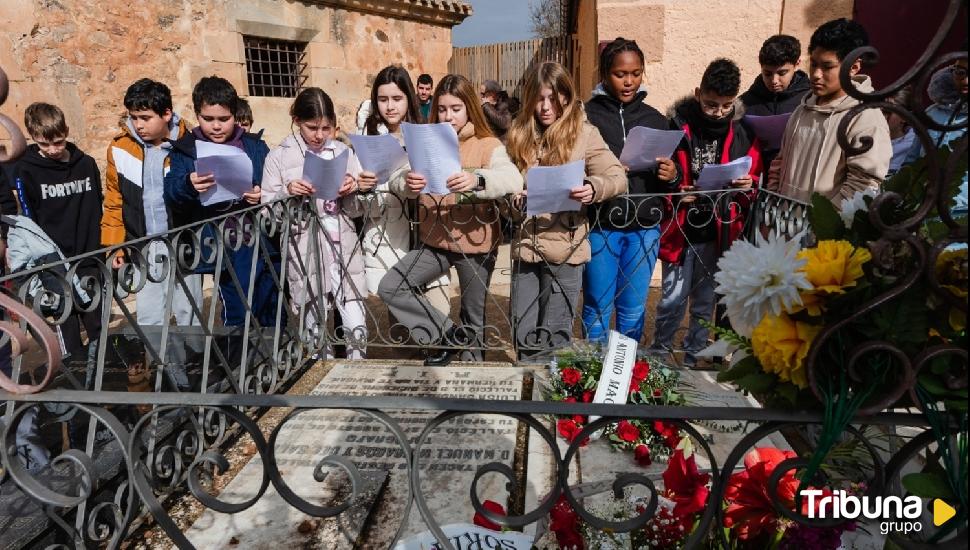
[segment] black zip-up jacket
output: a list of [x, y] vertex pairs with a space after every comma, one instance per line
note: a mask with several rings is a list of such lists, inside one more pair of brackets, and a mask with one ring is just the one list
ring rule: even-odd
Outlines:
[[[592, 98], [586, 103], [586, 115], [590, 123], [597, 127], [611, 151], [619, 158], [629, 132], [633, 127], [642, 126], [659, 130], [667, 130], [670, 122], [659, 111], [643, 102], [648, 92], [643, 87], [631, 102], [624, 104], [606, 92], [601, 85], [594, 90]], [[659, 223], [665, 204], [661, 199], [649, 200], [640, 199], [631, 200], [625, 194], [605, 202], [593, 205], [589, 210], [590, 221], [602, 227], [612, 229], [641, 229], [654, 226]], [[658, 180], [656, 170], [628, 173], [628, 194], [657, 193], [667, 193], [676, 189], [679, 178], [670, 183]]]
[[66, 258], [100, 249], [100, 225], [103, 199], [100, 172], [95, 161], [72, 143], [67, 143], [69, 157], [67, 162], [49, 159], [43, 156], [36, 144], [30, 146], [23, 157], [15, 165], [12, 173], [23, 213], [35, 221], [51, 238], [61, 250]]
[[758, 76], [746, 92], [739, 97], [744, 105], [747, 115], [762, 116], [769, 116], [793, 112], [806, 94], [810, 92], [810, 80], [805, 72], [798, 69], [787, 89], [776, 93], [768, 90], [762, 78]]
[[[18, 209], [16, 199], [13, 193], [13, 189], [11, 185], [10, 179], [7, 174], [7, 167], [0, 164], [0, 214], [5, 215], [14, 215], [18, 214]], [[0, 223], [0, 239], [6, 238], [8, 228], [7, 224]]]

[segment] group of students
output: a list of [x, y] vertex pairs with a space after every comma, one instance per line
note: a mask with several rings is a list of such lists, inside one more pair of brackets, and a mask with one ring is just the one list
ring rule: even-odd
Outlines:
[[[319, 327], [321, 310], [336, 306], [350, 359], [366, 356], [366, 296], [378, 295], [387, 306], [394, 327], [403, 327], [411, 340], [430, 349], [427, 365], [445, 365], [460, 353], [465, 360], [481, 360], [487, 296], [505, 220], [513, 221], [511, 314], [521, 357], [568, 342], [579, 314], [588, 340], [605, 340], [610, 327], [639, 341], [642, 337], [651, 273], [661, 258], [663, 284], [652, 348], [669, 352], [687, 309], [691, 319], [683, 345], [689, 365], [709, 340], [705, 322], [715, 314], [714, 275], [716, 260], [744, 226], [745, 201], [737, 201], [726, 224], [692, 193], [702, 167], [751, 156], [751, 171], [729, 185], [750, 198], [759, 186], [803, 199], [818, 191], [839, 205], [859, 190], [878, 187], [889, 172], [892, 147], [888, 122], [878, 111], [862, 110], [847, 127], [849, 144], [872, 143], [865, 153], [848, 157], [837, 143], [838, 124], [858, 102], [842, 89], [838, 75], [843, 58], [868, 41], [860, 24], [842, 18], [821, 25], [810, 38], [808, 74], [800, 70], [801, 46], [794, 37], [779, 35], [766, 39], [759, 55], [762, 72], [742, 95], [740, 70], [732, 60], [716, 59], [705, 69], [698, 87], [664, 116], [646, 102], [644, 54], [634, 41], [618, 38], [605, 45], [599, 58], [600, 82], [584, 105], [568, 72], [556, 62], [541, 62], [524, 77], [520, 109], [500, 141], [494, 134], [483, 107], [484, 93], [462, 75], [446, 75], [435, 86], [422, 74], [416, 90], [406, 69], [392, 64], [376, 75], [361, 134], [394, 136], [403, 146], [403, 123], [448, 123], [457, 133], [462, 170], [447, 179], [448, 195], [425, 194], [427, 179], [406, 164], [384, 178], [367, 169], [341, 139], [333, 102], [321, 88], [303, 88], [291, 105], [292, 132], [274, 150], [238, 123], [240, 99], [228, 80], [207, 76], [197, 83], [191, 95], [198, 126], [191, 129], [174, 111], [167, 86], [144, 78], [131, 85], [124, 98], [128, 119], [108, 150], [108, 170], [103, 191], [96, 163], [67, 141], [68, 129], [60, 110], [47, 104], [30, 105], [24, 119], [34, 144], [11, 172], [24, 214], [36, 220], [68, 258], [255, 205], [295, 196], [315, 200], [316, 223], [294, 225], [287, 243], [287, 282], [294, 313], [306, 313], [306, 326]], [[226, 326], [243, 324], [248, 309], [259, 326], [273, 323], [277, 311], [280, 243], [268, 242], [226, 251], [235, 273], [217, 272]], [[212, 176], [195, 172], [198, 142], [229, 145], [242, 151], [253, 165], [253, 187], [237, 200], [204, 207], [198, 197], [216, 184]], [[559, 165], [583, 159], [586, 177], [568, 195], [583, 206], [581, 211], [528, 217], [526, 174], [531, 167]], [[631, 128], [682, 129], [685, 137], [671, 158], [658, 158], [652, 169], [631, 172], [618, 160]], [[337, 200], [313, 199], [314, 186], [302, 177], [306, 154], [332, 160], [346, 151], [350, 157]], [[742, 120], [745, 111], [761, 115], [791, 113], [780, 150], [767, 150]], [[171, 312], [180, 326], [199, 322], [189, 302], [201, 303], [201, 269], [175, 287]], [[138, 324], [169, 324], [164, 316], [168, 285], [163, 281], [137, 295]], [[458, 272], [461, 305], [457, 323], [451, 319], [447, 291], [452, 267]], [[863, 92], [873, 89], [858, 61], [850, 68], [854, 84]], [[951, 68], [954, 78], [966, 99], [966, 59]], [[169, 250], [161, 244], [148, 252], [154, 264], [164, 260]], [[116, 268], [125, 263], [125, 248], [111, 261]], [[309, 252], [312, 242], [321, 242], [319, 259]], [[416, 243], [410, 240], [412, 221], [417, 227]], [[98, 328], [87, 326], [89, 340]]]

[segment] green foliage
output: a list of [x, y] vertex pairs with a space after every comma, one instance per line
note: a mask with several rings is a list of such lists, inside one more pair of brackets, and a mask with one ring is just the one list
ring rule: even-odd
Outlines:
[[919, 473], [912, 473], [902, 477], [902, 485], [909, 493], [924, 498], [929, 499], [938, 498], [946, 500], [953, 500], [955, 496], [948, 482], [942, 473], [938, 472], [923, 472]]
[[749, 375], [761, 372], [761, 367], [755, 356], [749, 355], [727, 369], [717, 373], [717, 381], [723, 383], [734, 382]]
[[827, 198], [815, 192], [811, 198], [811, 207], [808, 213], [808, 218], [811, 226], [818, 240], [838, 240], [842, 239], [845, 233], [845, 226], [839, 213], [831, 201]]

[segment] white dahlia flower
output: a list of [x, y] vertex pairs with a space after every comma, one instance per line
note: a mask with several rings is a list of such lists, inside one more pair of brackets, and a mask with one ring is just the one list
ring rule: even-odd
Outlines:
[[732, 327], [736, 332], [748, 338], [753, 330], [766, 314], [779, 315], [793, 306], [801, 304], [800, 291], [812, 288], [804, 273], [799, 270], [807, 260], [797, 258], [802, 236], [800, 232], [790, 240], [774, 235], [766, 239], [759, 234], [755, 244], [742, 240], [737, 240], [718, 262], [718, 271], [714, 276], [717, 285], [716, 292], [721, 295]]

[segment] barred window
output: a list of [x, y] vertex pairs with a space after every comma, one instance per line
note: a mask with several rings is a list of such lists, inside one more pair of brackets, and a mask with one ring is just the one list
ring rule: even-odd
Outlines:
[[307, 43], [263, 38], [259, 37], [244, 36], [244, 41], [249, 95], [254, 96], [281, 97], [295, 97], [306, 81], [306, 53]]

